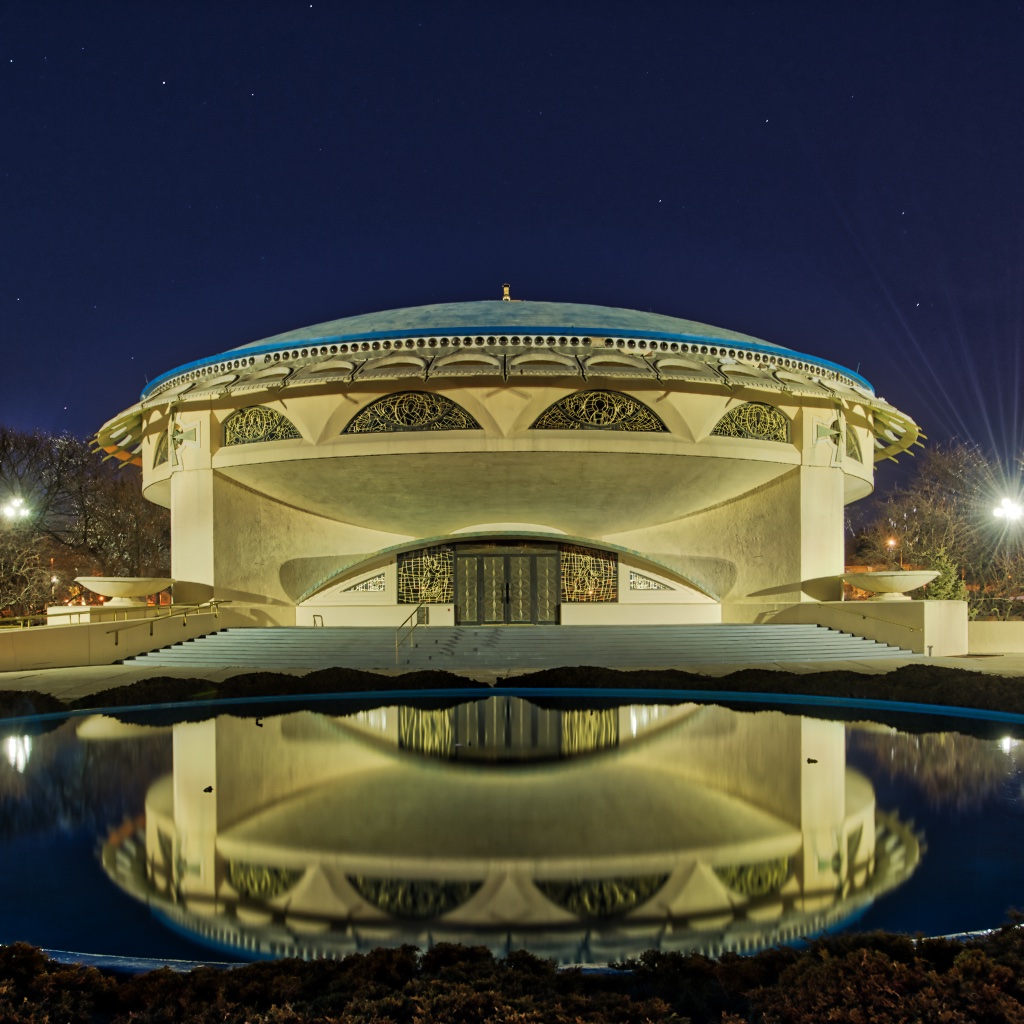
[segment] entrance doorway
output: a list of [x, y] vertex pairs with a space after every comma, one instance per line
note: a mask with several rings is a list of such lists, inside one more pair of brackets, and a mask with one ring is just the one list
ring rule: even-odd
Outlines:
[[559, 596], [559, 553], [556, 545], [488, 544], [484, 545], [458, 545], [455, 550], [455, 577], [456, 623], [462, 625], [534, 624], [557, 624]]

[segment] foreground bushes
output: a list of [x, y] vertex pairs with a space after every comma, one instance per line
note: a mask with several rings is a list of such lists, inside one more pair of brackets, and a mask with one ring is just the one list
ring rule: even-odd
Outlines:
[[805, 950], [775, 949], [750, 957], [728, 955], [719, 960], [650, 951], [621, 971], [594, 973], [556, 969], [553, 963], [520, 951], [498, 961], [484, 948], [441, 944], [421, 956], [414, 948], [380, 949], [337, 962], [290, 960], [258, 963], [229, 970], [201, 968], [184, 975], [165, 970], [125, 978], [52, 962], [24, 943], [0, 948], [0, 1020], [14, 1024], [54, 1022], [209, 1022], [295, 1024], [307, 1021], [412, 1024], [449, 1021], [470, 1024], [553, 1022], [666, 1022], [778, 1024], [925, 1022], [1024, 1022], [1024, 931], [1014, 923], [983, 940], [965, 944], [941, 940], [914, 942], [906, 937], [880, 933], [823, 940]]

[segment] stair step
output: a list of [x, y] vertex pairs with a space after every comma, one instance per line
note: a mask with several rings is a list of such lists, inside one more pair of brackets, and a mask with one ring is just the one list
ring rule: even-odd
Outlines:
[[[560, 627], [530, 626], [504, 627], [422, 627], [400, 648], [397, 668], [480, 669], [537, 668], [599, 664], [610, 667], [681, 667], [718, 664], [751, 665], [908, 657], [912, 652], [815, 625], [763, 624], [718, 624], [687, 626]], [[130, 659], [134, 663], [153, 667], [322, 668], [339, 666], [366, 669], [395, 669], [395, 630], [385, 627], [255, 627], [227, 629]]]

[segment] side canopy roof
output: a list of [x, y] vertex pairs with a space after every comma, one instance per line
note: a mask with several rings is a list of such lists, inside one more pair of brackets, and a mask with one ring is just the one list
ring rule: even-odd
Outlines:
[[276, 390], [329, 385], [343, 390], [357, 382], [404, 378], [421, 381], [449, 378], [491, 377], [505, 381], [556, 378], [653, 380], [662, 385], [693, 383], [753, 388], [861, 405], [872, 410], [877, 459], [893, 457], [917, 442], [920, 432], [912, 420], [878, 397], [866, 379], [842, 365], [736, 332], [662, 314], [586, 304], [509, 300], [487, 300], [408, 307], [347, 317], [280, 334], [199, 359], [166, 372], [146, 385], [139, 403], [108, 422], [97, 434], [97, 445], [113, 458], [137, 463], [143, 412], [147, 409], [230, 395]]

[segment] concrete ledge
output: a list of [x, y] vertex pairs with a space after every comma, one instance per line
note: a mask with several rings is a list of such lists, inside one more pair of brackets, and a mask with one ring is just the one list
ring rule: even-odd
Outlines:
[[910, 601], [850, 601], [807, 603], [792, 606], [775, 614], [770, 621], [781, 623], [817, 624], [930, 656], [945, 657], [968, 654], [968, 627], [966, 602], [950, 601]]
[[0, 630], [0, 672], [52, 668], [109, 665], [138, 654], [233, 626], [275, 625], [257, 609], [220, 607], [219, 611], [191, 611], [187, 615], [163, 613], [146, 618]]
[[641, 602], [633, 603], [561, 603], [560, 608], [560, 621], [562, 626], [591, 625], [671, 625], [720, 623], [722, 619], [721, 606], [711, 601], [685, 603], [681, 602], [669, 603]]
[[968, 649], [971, 654], [1024, 654], [1024, 621], [973, 621], [968, 623]]

